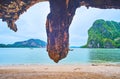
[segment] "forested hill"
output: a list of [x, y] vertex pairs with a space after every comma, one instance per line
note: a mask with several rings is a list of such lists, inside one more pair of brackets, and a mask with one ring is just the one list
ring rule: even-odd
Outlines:
[[43, 41], [39, 39], [28, 39], [30, 40], [16, 42], [12, 44], [6, 44], [8, 45], [2, 44], [0, 44], [0, 47], [15, 47], [24, 48], [29, 47], [27, 48], [31, 47], [30, 48], [32, 47], [35, 48], [39, 48], [46, 47], [46, 42]]
[[92, 48], [120, 48], [120, 22], [111, 21], [107, 21], [100, 19], [101, 20], [97, 20], [93, 23], [92, 27], [88, 30], [88, 37], [89, 35], [87, 43], [85, 46], [85, 47]]

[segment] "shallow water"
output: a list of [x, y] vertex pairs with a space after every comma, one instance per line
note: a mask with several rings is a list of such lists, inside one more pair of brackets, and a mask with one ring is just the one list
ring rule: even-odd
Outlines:
[[[32, 48], [34, 49], [28, 48], [0, 48], [0, 65], [4, 65], [21, 64], [57, 64], [55, 63], [49, 58], [48, 53], [47, 53], [45, 48]], [[69, 53], [67, 57], [61, 60], [58, 64], [83, 64], [100, 63], [119, 63], [120, 65], [120, 49], [93, 49], [77, 48], [73, 48], [73, 51], [69, 51]]]

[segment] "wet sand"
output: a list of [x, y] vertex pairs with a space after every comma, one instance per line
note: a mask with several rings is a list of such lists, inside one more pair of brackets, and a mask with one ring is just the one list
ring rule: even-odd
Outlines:
[[120, 66], [118, 65], [97, 65], [93, 64], [91, 65], [16, 65], [4, 66], [0, 66], [0, 79], [120, 79]]

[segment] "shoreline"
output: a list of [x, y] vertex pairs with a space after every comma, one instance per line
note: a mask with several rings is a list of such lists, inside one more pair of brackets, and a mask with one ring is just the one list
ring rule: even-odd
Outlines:
[[91, 64], [83, 65], [78, 64], [70, 65], [61, 65], [63, 64], [59, 65], [60, 64], [56, 65], [43, 65], [37, 64], [34, 64], [30, 65], [16, 65], [0, 66], [0, 79], [120, 79], [120, 65], [107, 65], [99, 64], [95, 65]]
[[0, 67], [7, 66], [30, 66], [28, 65], [32, 66], [37, 65], [35, 66], [39, 65], [37, 66], [46, 65], [51, 65], [55, 66], [60, 65], [73, 65], [86, 66], [120, 66], [120, 65], [119, 61], [118, 63], [110, 63], [106, 62], [108, 63], [83, 63], [77, 64], [73, 63], [69, 64], [60, 63], [56, 63], [42, 64], [36, 64], [38, 63], [32, 64], [0, 64]]

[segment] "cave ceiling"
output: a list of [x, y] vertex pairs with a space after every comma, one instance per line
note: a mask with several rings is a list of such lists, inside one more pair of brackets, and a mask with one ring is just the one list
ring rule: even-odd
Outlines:
[[0, 0], [0, 19], [2, 19], [2, 21], [5, 21], [10, 29], [16, 32], [17, 30], [17, 25], [15, 23], [19, 18], [21, 14], [22, 14], [27, 11], [30, 7], [37, 3], [47, 1], [49, 1], [50, 5], [50, 12], [46, 18], [46, 24], [47, 42], [47, 50], [50, 58], [57, 62], [62, 59], [66, 57], [68, 53], [69, 49], [69, 28], [75, 14], [76, 9], [80, 7], [81, 6], [86, 6], [89, 10], [89, 7], [99, 8], [100, 9], [120, 9], [120, 0]]

